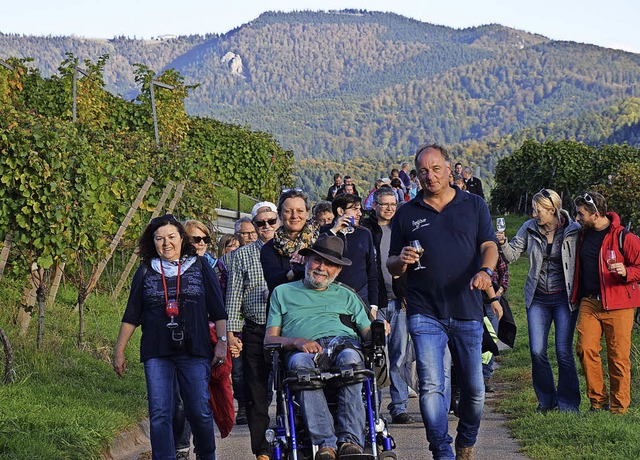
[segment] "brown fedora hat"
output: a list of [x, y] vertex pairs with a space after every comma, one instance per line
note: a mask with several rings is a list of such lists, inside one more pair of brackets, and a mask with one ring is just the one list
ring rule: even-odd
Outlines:
[[299, 253], [304, 256], [310, 255], [310, 253], [314, 253], [329, 261], [342, 266], [349, 266], [353, 263], [351, 260], [343, 256], [344, 244], [341, 238], [335, 236], [331, 236], [326, 234], [322, 234], [318, 238], [316, 242], [309, 248], [300, 249]]

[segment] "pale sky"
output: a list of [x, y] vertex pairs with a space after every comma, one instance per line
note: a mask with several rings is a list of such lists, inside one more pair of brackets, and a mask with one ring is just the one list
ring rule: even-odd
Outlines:
[[634, 0], [415, 0], [332, 0], [328, 1], [298, 0], [37, 0], [21, 1], [3, 0], [0, 10], [0, 32], [30, 35], [73, 35], [91, 38], [110, 38], [121, 35], [140, 38], [169, 34], [183, 35], [227, 32], [256, 18], [264, 11], [322, 10], [352, 8], [365, 9], [369, 11], [389, 11], [426, 22], [460, 28], [495, 23], [543, 35], [555, 40], [567, 40], [625, 50], [640, 53], [640, 0]]

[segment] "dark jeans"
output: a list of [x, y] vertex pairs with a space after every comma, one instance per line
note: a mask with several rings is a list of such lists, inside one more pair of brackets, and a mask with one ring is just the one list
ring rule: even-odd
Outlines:
[[244, 352], [240, 351], [240, 356], [236, 358], [232, 358], [232, 373], [231, 373], [233, 393], [234, 397], [239, 404], [244, 404], [245, 398], [245, 393], [243, 373], [243, 360]]
[[269, 376], [272, 368], [265, 359], [264, 346], [265, 327], [246, 321], [243, 330], [243, 369], [245, 388], [245, 403], [251, 442], [251, 448], [254, 455], [269, 454], [271, 448], [265, 438], [265, 431], [269, 428], [270, 420], [268, 410], [270, 402]]

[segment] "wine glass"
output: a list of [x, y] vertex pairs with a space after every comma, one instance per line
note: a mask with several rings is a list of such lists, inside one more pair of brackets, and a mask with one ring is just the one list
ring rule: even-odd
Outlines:
[[[422, 246], [421, 245], [419, 240], [412, 240], [411, 242], [410, 240], [410, 245], [419, 255], [419, 257], [422, 257], [424, 250]], [[420, 259], [418, 259], [417, 264], [414, 268], [414, 270], [418, 270], [426, 268], [425, 267], [421, 265]]]
[[611, 268], [612, 264], [616, 263], [616, 255], [614, 250], [611, 249], [607, 251], [607, 256], [606, 261], [608, 268], [610, 272], [615, 272], [616, 270]]
[[167, 303], [165, 313], [170, 317], [170, 321], [167, 325], [168, 328], [173, 329], [177, 327], [178, 323], [174, 321], [174, 318], [178, 316], [179, 311], [178, 304], [176, 301], [171, 301]]
[[500, 217], [496, 219], [496, 230], [499, 232], [504, 232], [506, 229], [506, 223], [504, 218]]

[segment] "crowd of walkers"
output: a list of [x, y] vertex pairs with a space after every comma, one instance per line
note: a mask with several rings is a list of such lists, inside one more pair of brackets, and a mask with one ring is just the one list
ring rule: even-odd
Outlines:
[[[408, 398], [417, 391], [429, 446], [434, 458], [472, 459], [486, 391], [492, 391], [493, 358], [483, 337], [499, 335], [509, 282], [508, 265], [526, 252], [531, 262], [523, 297], [527, 312], [533, 383], [539, 411], [579, 411], [580, 391], [573, 351], [574, 330], [578, 330], [577, 354], [585, 371], [591, 410], [608, 410], [618, 415], [627, 412], [630, 402], [630, 350], [633, 307], [640, 305], [640, 241], [621, 226], [618, 215], [608, 210], [603, 196], [591, 191], [575, 198], [576, 220], [572, 220], [556, 191], [543, 189], [532, 197], [533, 215], [510, 241], [493, 227], [480, 180], [458, 162], [453, 167], [447, 150], [436, 144], [420, 147], [414, 158], [415, 170], [406, 161], [375, 182], [369, 192], [361, 195], [350, 176], [336, 173], [325, 199], [312, 206], [303, 189], [283, 189], [276, 203], [262, 201], [235, 223], [234, 232], [213, 242], [211, 228], [198, 221], [181, 222], [170, 214], [153, 219], [140, 237], [137, 250], [143, 261], [135, 275], [114, 352], [114, 369], [122, 378], [126, 370], [124, 350], [136, 327], [142, 326], [140, 356], [146, 375], [153, 459], [188, 458], [191, 434], [198, 459], [215, 460], [214, 421], [224, 438], [236, 423], [249, 425], [251, 454], [258, 460], [269, 460], [271, 452], [264, 434], [270, 423], [268, 408], [273, 397], [270, 367], [263, 352], [271, 296], [278, 286], [294, 282], [311, 283], [307, 258], [321, 235], [340, 238], [342, 264], [334, 280], [354, 291], [374, 317], [383, 319], [387, 324], [390, 384], [387, 407], [392, 425], [416, 423], [407, 410]], [[547, 341], [553, 323], [559, 373], [557, 386], [547, 354]], [[600, 357], [600, 337], [606, 337], [610, 388], [607, 392]], [[456, 442], [448, 434], [447, 415], [452, 409], [460, 417]], [[333, 447], [319, 450], [315, 460], [330, 460], [339, 455]], [[363, 448], [349, 438], [349, 453]]]

